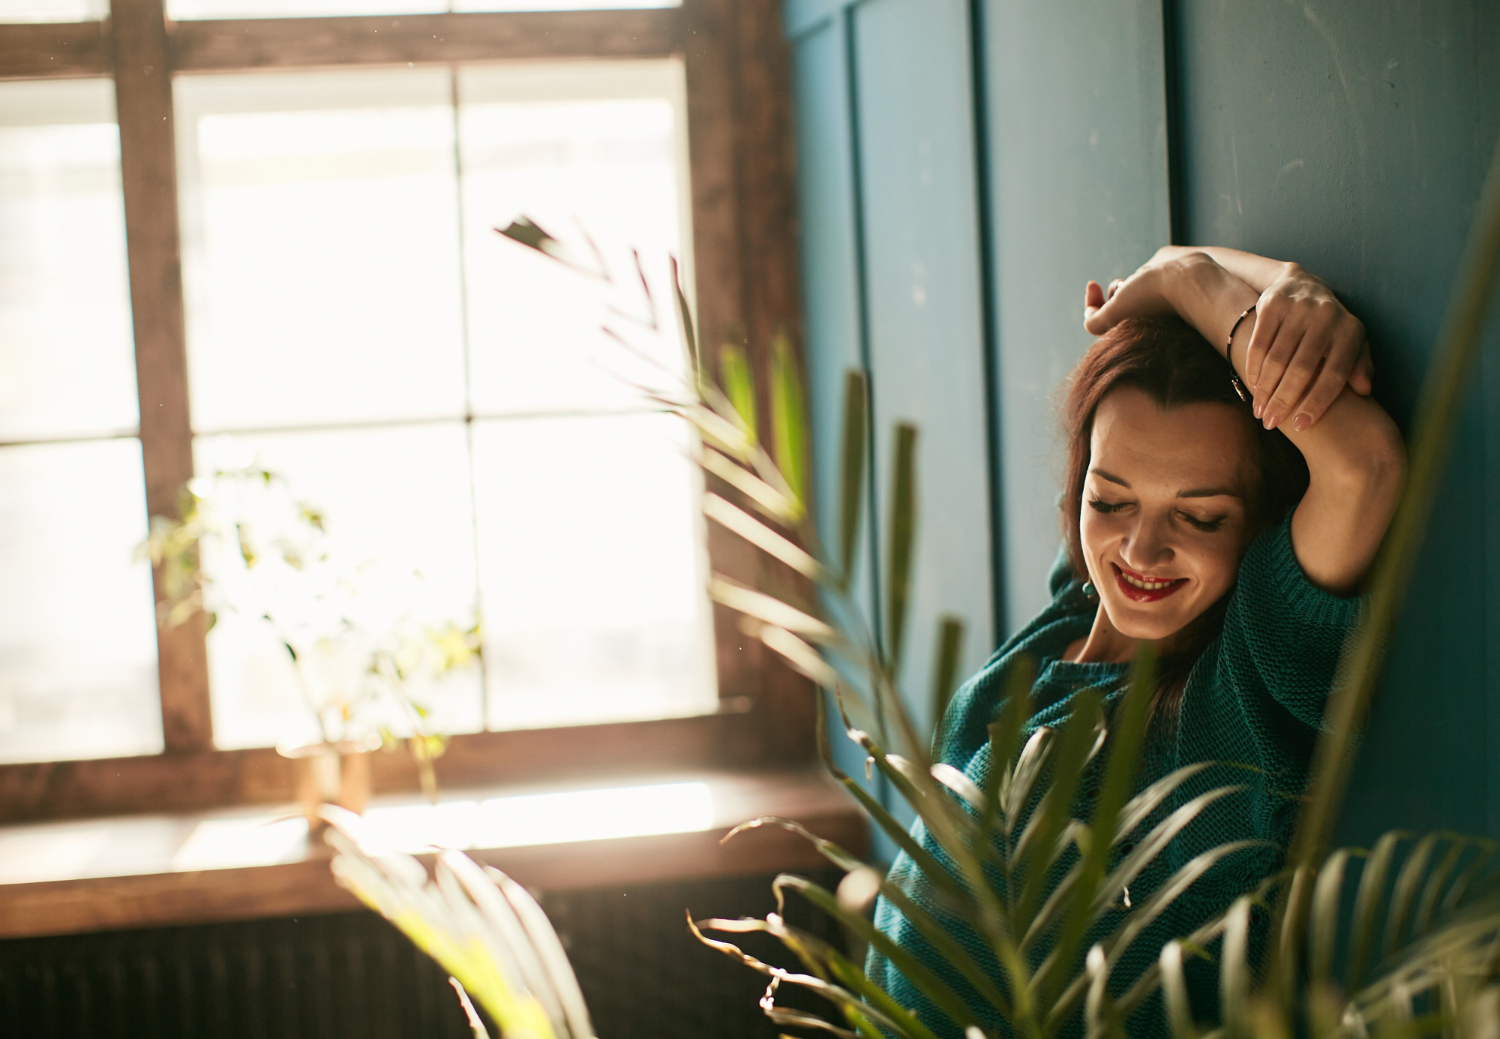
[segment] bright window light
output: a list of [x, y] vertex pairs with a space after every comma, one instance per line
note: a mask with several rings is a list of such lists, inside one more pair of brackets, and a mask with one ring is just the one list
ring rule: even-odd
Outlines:
[[[189, 366], [199, 475], [254, 464], [278, 472], [327, 517], [330, 551], [362, 571], [420, 574], [420, 594], [378, 580], [360, 603], [361, 612], [431, 626], [482, 620], [484, 663], [421, 696], [433, 730], [451, 733], [695, 715], [718, 706], [699, 475], [688, 429], [649, 401], [638, 386], [682, 377], [685, 364], [672, 303], [668, 257], [677, 256], [692, 284], [685, 86], [680, 59], [537, 63], [496, 67], [180, 77], [176, 84]], [[221, 611], [208, 647], [216, 742], [223, 747], [267, 746], [314, 738], [304, 667], [295, 670], [280, 638], [250, 609]], [[614, 282], [581, 275], [495, 232], [524, 214], [601, 262]], [[226, 583], [238, 564], [233, 544], [205, 553], [205, 571]], [[599, 330], [608, 319], [639, 343], [631, 353]]]
[[691, 781], [615, 788], [529, 794], [473, 801], [371, 808], [365, 814], [361, 837], [375, 847], [396, 851], [417, 852], [435, 847], [490, 849], [702, 831], [715, 826], [714, 800], [706, 782]]

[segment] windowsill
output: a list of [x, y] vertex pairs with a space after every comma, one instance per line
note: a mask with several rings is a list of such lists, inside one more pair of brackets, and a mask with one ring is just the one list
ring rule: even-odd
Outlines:
[[[806, 840], [779, 828], [764, 827], [718, 843], [732, 826], [765, 814], [791, 818], [858, 855], [867, 851], [867, 825], [853, 801], [818, 768], [756, 772], [687, 772], [608, 783], [446, 790], [435, 807], [412, 795], [376, 797], [365, 814], [369, 830], [380, 843], [414, 852], [437, 843], [462, 847], [477, 860], [495, 866], [530, 888], [546, 891], [809, 869], [826, 864]], [[359, 907], [354, 897], [335, 885], [328, 867], [330, 849], [309, 837], [300, 814], [291, 806], [134, 816], [0, 827], [0, 939], [329, 912]]]

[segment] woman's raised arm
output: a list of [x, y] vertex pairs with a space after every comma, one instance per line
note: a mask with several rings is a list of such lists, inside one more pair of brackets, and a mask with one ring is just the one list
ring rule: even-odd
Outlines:
[[[1308, 462], [1311, 483], [1292, 520], [1292, 541], [1299, 563], [1312, 582], [1339, 595], [1353, 592], [1371, 564], [1395, 510], [1404, 477], [1405, 451], [1396, 425], [1378, 404], [1344, 385], [1317, 423], [1306, 428], [1288, 427], [1282, 429]], [[1251, 322], [1236, 319], [1261, 296], [1255, 289], [1202, 251], [1187, 251], [1169, 258], [1153, 260], [1120, 286], [1107, 302], [1098, 283], [1088, 283], [1085, 325], [1092, 334], [1101, 334], [1126, 317], [1175, 311], [1222, 353], [1233, 328], [1227, 359], [1247, 382], [1246, 360], [1252, 335]], [[1292, 307], [1292, 318], [1300, 319], [1297, 308], [1321, 305], [1310, 301]]]
[[1266, 417], [1271, 429], [1290, 418], [1307, 426], [1314, 425], [1347, 384], [1362, 396], [1370, 394], [1373, 370], [1363, 324], [1344, 308], [1328, 285], [1296, 263], [1280, 261], [1225, 247], [1165, 246], [1158, 250], [1152, 262], [1175, 260], [1194, 253], [1204, 253], [1259, 294], [1256, 326], [1246, 354], [1246, 381], [1254, 395], [1256, 418]]

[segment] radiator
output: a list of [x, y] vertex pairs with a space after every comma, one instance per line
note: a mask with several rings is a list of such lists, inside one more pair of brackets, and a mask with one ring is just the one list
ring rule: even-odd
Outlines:
[[[0, 941], [0, 1039], [456, 1039], [472, 1039], [444, 973], [375, 913], [359, 912], [250, 922]], [[542, 899], [570, 954], [601, 1039], [773, 1039], [777, 1032], [755, 1006], [765, 981], [734, 961], [698, 944], [685, 929], [684, 910], [698, 917], [761, 915], [774, 907], [767, 877], [559, 893]], [[791, 921], [829, 941], [842, 942], [835, 924], [800, 906], [790, 906]], [[780, 964], [793, 965], [780, 947], [752, 934], [737, 943]], [[804, 998], [795, 1005], [818, 1009]]]

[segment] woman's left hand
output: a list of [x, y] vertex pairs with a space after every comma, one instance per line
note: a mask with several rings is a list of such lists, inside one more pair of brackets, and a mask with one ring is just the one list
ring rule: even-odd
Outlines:
[[[1265, 288], [1257, 302], [1253, 332], [1244, 365], [1245, 380], [1254, 395], [1254, 414], [1270, 430], [1291, 416], [1293, 428], [1302, 431], [1314, 425], [1347, 384], [1360, 395], [1370, 394], [1372, 368], [1362, 323], [1345, 309], [1325, 283], [1295, 264], [1285, 264], [1280, 275]], [[1173, 301], [1174, 287], [1188, 278], [1193, 263], [1213, 262], [1202, 254], [1153, 259], [1126, 279], [1112, 282], [1107, 292], [1094, 280], [1086, 284], [1085, 327], [1091, 334], [1101, 335], [1125, 318], [1182, 311]]]
[[1291, 416], [1294, 429], [1305, 430], [1318, 420], [1347, 385], [1359, 395], [1369, 395], [1373, 371], [1364, 325], [1342, 305], [1327, 284], [1295, 264], [1287, 264], [1279, 277], [1263, 290], [1257, 304], [1256, 320], [1245, 361], [1246, 381], [1254, 396], [1254, 413], [1270, 430]]

